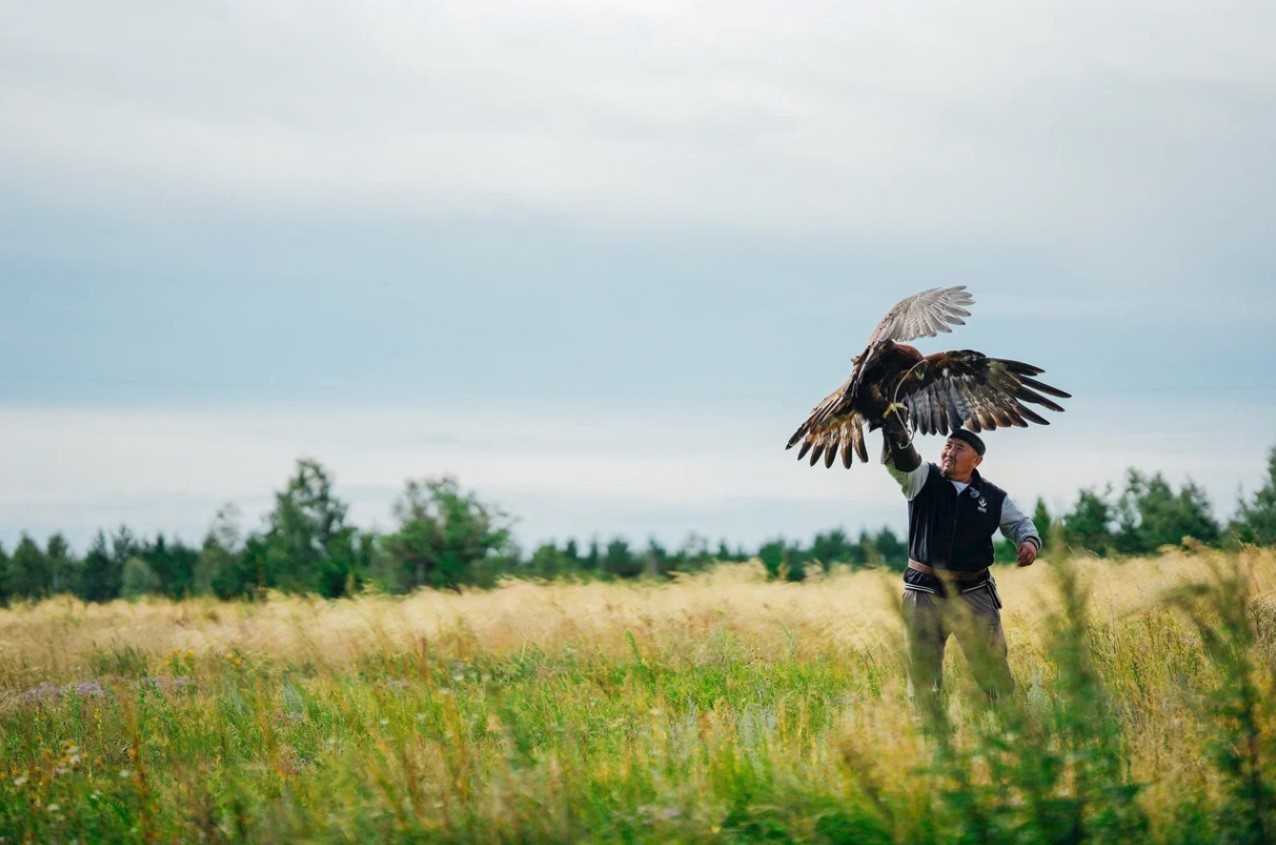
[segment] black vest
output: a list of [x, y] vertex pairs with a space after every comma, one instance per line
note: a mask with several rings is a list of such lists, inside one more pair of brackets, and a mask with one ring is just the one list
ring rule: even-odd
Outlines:
[[[999, 527], [1006, 493], [974, 471], [969, 485], [959, 494], [951, 481], [944, 477], [938, 466], [932, 463], [928, 467], [927, 479], [921, 491], [909, 503], [909, 553], [911, 559], [935, 568], [973, 572], [991, 566], [994, 555], [993, 536]], [[934, 579], [911, 570], [907, 573], [909, 582], [932, 584]]]

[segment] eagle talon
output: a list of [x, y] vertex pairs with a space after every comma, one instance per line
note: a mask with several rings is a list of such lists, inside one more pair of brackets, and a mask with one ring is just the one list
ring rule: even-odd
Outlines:
[[888, 404], [882, 415], [883, 419], [893, 414], [897, 416], [902, 420], [906, 419], [908, 408], [905, 404], [893, 402]]

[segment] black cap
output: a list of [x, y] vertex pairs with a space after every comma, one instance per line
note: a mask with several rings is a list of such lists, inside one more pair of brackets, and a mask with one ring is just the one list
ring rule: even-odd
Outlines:
[[957, 428], [950, 435], [950, 439], [957, 439], [967, 443], [972, 447], [979, 456], [984, 456], [986, 449], [984, 442], [977, 435], [970, 431], [962, 428]]

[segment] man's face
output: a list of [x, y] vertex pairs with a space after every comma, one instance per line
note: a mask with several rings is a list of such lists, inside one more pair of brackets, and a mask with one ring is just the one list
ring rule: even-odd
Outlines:
[[981, 463], [983, 457], [976, 453], [973, 447], [964, 441], [950, 437], [946, 442], [940, 454], [940, 466], [944, 476], [952, 480], [968, 482], [974, 469]]

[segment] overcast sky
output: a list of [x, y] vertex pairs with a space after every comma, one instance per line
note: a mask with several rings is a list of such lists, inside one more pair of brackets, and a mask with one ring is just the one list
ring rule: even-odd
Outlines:
[[199, 541], [218, 507], [234, 501], [253, 530], [300, 456], [324, 462], [360, 526], [391, 528], [390, 504], [408, 479], [447, 473], [516, 516], [520, 542], [619, 535], [677, 543], [691, 531], [751, 546], [778, 534], [806, 540], [818, 529], [904, 526], [904, 505], [880, 466], [811, 470], [781, 447], [812, 406], [843, 379], [871, 329], [894, 301], [924, 288], [965, 283], [977, 299], [967, 326], [921, 348], [970, 348], [1036, 363], [1075, 397], [1050, 427], [990, 434], [986, 474], [1020, 500], [1068, 507], [1080, 487], [1115, 482], [1132, 466], [1205, 485], [1221, 517], [1258, 484], [1275, 441], [1276, 174], [1276, 7], [1264, 2], [1048, 3], [446, 3], [414, 2], [69, 3], [18, 0], [0, 5], [0, 542], [63, 530], [81, 551], [94, 530], [122, 524]]

